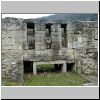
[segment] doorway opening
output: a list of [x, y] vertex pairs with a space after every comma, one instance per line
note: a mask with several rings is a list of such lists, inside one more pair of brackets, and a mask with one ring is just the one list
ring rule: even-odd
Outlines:
[[44, 64], [40, 65], [37, 65], [37, 71], [38, 73], [42, 73], [49, 72], [47, 73], [56, 72], [61, 72], [61, 67], [62, 69], [63, 64]]
[[67, 63], [67, 71], [72, 72], [74, 67], [75, 63]]
[[56, 64], [54, 65], [54, 69], [56, 72], [60, 72], [63, 65], [64, 64]]
[[24, 61], [24, 73], [33, 73], [33, 62], [31, 61]]

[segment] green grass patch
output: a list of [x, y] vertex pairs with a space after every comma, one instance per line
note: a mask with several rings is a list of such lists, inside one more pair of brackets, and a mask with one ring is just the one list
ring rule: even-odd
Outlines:
[[42, 73], [37, 74], [39, 75], [34, 76], [31, 74], [26, 74], [24, 77], [24, 82], [23, 83], [13, 82], [6, 80], [4, 83], [5, 86], [82, 86], [82, 84], [86, 83], [86, 80], [83, 78], [78, 74], [74, 72], [60, 73], [58, 72], [54, 73], [56, 72], [47, 73], [49, 72], [46, 72]]
[[5, 80], [3, 81], [3, 85], [8, 86], [83, 86], [81, 85], [87, 82], [83, 77], [82, 77], [78, 74], [74, 72], [60, 73], [62, 72], [57, 71], [54, 69], [54, 65], [52, 64], [45, 64], [41, 65], [38, 65], [37, 68], [38, 72], [36, 76], [32, 75], [32, 73], [28, 74], [25, 74], [24, 77], [24, 82], [22, 83], [17, 82], [13, 82], [9, 80]]
[[25, 80], [24, 85], [27, 86], [81, 86], [84, 82], [85, 84], [86, 80], [76, 73], [75, 72], [61, 73], [55, 73], [51, 72], [53, 73], [46, 73], [40, 74], [36, 76], [28, 75], [25, 76]]
[[5, 86], [23, 86], [23, 82], [14, 82], [8, 79], [4, 79], [2, 85]]
[[41, 65], [37, 65], [37, 68], [38, 72], [51, 72], [49, 71], [53, 72], [52, 71], [54, 72], [54, 65], [52, 64], [43, 64]]

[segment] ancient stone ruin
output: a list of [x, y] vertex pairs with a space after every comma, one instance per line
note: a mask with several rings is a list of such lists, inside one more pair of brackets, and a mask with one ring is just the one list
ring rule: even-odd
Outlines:
[[61, 68], [61, 72], [66, 72], [69, 70], [74, 71], [78, 73], [82, 73], [88, 75], [94, 75], [98, 73], [98, 25], [97, 23], [93, 21], [89, 21], [73, 22], [61, 20], [49, 21], [41, 19], [39, 20], [27, 20], [19, 18], [12, 18], [8, 17], [2, 19], [2, 70], [2, 78], [8, 78], [14, 81], [23, 81], [23, 77], [26, 70], [32, 71], [33, 75], [37, 75], [37, 65], [46, 64], [54, 64], [55, 66], [56, 67]]

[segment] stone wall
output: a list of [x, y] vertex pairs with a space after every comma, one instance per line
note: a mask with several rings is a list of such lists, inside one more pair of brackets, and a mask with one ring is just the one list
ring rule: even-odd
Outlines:
[[4, 78], [8, 78], [15, 81], [22, 81], [23, 79], [23, 72], [22, 74], [23, 70], [23, 47], [22, 49], [23, 41], [23, 36], [24, 30], [23, 21], [22, 19], [8, 18], [4, 18], [6, 19], [2, 20], [2, 56], [1, 54], [2, 62], [2, 77]]
[[77, 72], [79, 73], [90, 74], [97, 74], [98, 72], [98, 45], [97, 47], [98, 43], [97, 34], [98, 34], [97, 29], [98, 31], [97, 24], [94, 22], [81, 22], [79, 23], [80, 22], [72, 24], [75, 26], [75, 30], [74, 34], [75, 34], [74, 38], [73, 47], [75, 50], [75, 57], [77, 65], [76, 64], [77, 68]]
[[[76, 67], [75, 71], [79, 73], [90, 74], [97, 74], [98, 68], [98, 28], [97, 23], [93, 22], [76, 22], [52, 21], [46, 21], [42, 20], [36, 21], [28, 21], [29, 22], [33, 22], [35, 25], [34, 29], [35, 31], [35, 37], [34, 35], [35, 43], [35, 48], [33, 49], [29, 49], [28, 44], [27, 25], [27, 21], [26, 21], [22, 19], [10, 18], [4, 18], [6, 19], [2, 19], [2, 77], [5, 78], [9, 78], [16, 81], [22, 81], [23, 79], [23, 61], [31, 61], [35, 62], [40, 61], [45, 61], [66, 60], [66, 63], [70, 62], [71, 63], [75, 62]], [[62, 46], [62, 34], [64, 30], [61, 28], [61, 24], [66, 24], [66, 33], [67, 47]], [[47, 48], [47, 44], [48, 46], [46, 39], [47, 39], [46, 34], [48, 33], [48, 29], [46, 29], [45, 25], [49, 23], [50, 25], [51, 23], [51, 32], [49, 37], [51, 40], [51, 47], [49, 48]]]

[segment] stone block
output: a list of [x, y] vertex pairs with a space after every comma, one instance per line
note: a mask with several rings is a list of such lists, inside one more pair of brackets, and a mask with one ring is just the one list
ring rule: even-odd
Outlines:
[[45, 55], [46, 54], [49, 56], [51, 56], [52, 52], [52, 50], [50, 49], [46, 49], [45, 51]]
[[53, 24], [51, 27], [51, 32], [61, 32], [61, 25], [59, 24]]
[[37, 30], [36, 29], [35, 34], [45, 34], [45, 30], [43, 31]]
[[52, 57], [51, 59], [51, 56], [49, 56], [46, 54], [45, 53], [43, 61], [47, 62], [45, 61], [51, 61]]
[[45, 24], [43, 23], [35, 23], [35, 31], [45, 31]]
[[68, 42], [68, 48], [76, 48], [74, 47], [73, 46], [73, 42]]
[[[17, 32], [15, 31], [7, 31], [7, 34], [9, 34], [9, 38], [14, 38], [14, 40], [17, 35]], [[22, 39], [21, 35], [20, 33], [20, 36]], [[19, 35], [19, 34], [18, 33], [18, 35]]]
[[35, 41], [38, 42], [44, 42], [45, 34], [35, 34]]
[[73, 42], [74, 41], [74, 37], [73, 34], [68, 34], [67, 36], [68, 42]]
[[46, 48], [44, 43], [42, 42], [35, 42], [35, 50], [44, 50]]
[[52, 44], [51, 49], [54, 50], [60, 50], [62, 46], [62, 43], [58, 42], [52, 42]]
[[33, 29], [27, 29], [27, 35], [29, 36], [34, 34]]
[[9, 38], [5, 38], [3, 39], [2, 40], [2, 45], [9, 45]]
[[98, 39], [98, 29], [95, 29], [95, 39]]
[[5, 30], [6, 31], [7, 30], [7, 26], [6, 23], [1, 23], [1, 30], [4, 31]]
[[51, 36], [52, 40], [52, 42], [62, 42], [62, 37], [58, 36]]
[[9, 23], [5, 24], [7, 25], [7, 29], [6, 27], [7, 31], [16, 31], [17, 27], [16, 29], [16, 24]]
[[18, 25], [16, 25], [16, 31], [23, 31], [23, 23], [22, 23]]
[[9, 36], [9, 34], [7, 34], [7, 31], [2, 30], [1, 34], [2, 38], [2, 39], [10, 37]]
[[35, 54], [40, 55], [38, 54], [42, 55], [40, 54], [46, 54], [46, 50], [35, 50]]
[[73, 42], [73, 48], [82, 48], [83, 47], [82, 43], [77, 42]]
[[9, 41], [9, 45], [15, 46], [15, 38], [10, 38]]
[[[21, 39], [23, 40], [23, 31], [15, 31], [15, 39], [18, 39], [16, 40]], [[13, 30], [13, 32], [14, 32], [14, 31]]]
[[22, 46], [25, 51], [26, 49], [27, 51], [28, 47], [27, 39], [24, 39], [23, 44]]

